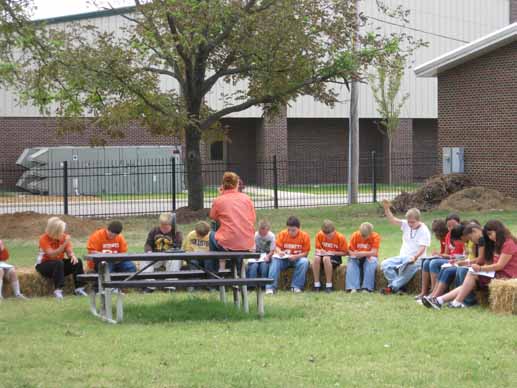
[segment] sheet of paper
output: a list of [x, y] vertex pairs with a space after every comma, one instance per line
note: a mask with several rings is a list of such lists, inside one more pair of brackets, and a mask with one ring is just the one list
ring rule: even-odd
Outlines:
[[266, 255], [267, 257], [267, 253], [261, 253], [260, 258], [258, 259], [248, 259], [248, 263], [258, 263], [266, 261], [265, 260]]
[[475, 275], [483, 276], [491, 278], [494, 278], [495, 276], [495, 271], [485, 272], [481, 271], [477, 272], [475, 271], [471, 268], [469, 268], [469, 272], [473, 273]]
[[289, 255], [279, 256], [275, 254], [276, 255], [272, 255], [274, 256], [272, 257], [280, 260], [285, 260], [289, 259], [290, 256]]
[[14, 268], [14, 266], [9, 264], [5, 262], [0, 261], [0, 269], [9, 269]]

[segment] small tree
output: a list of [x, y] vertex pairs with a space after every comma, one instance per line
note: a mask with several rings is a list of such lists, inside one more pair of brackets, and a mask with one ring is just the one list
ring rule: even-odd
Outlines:
[[391, 61], [385, 60], [380, 61], [376, 69], [377, 75], [369, 75], [369, 82], [376, 104], [377, 110], [381, 117], [380, 123], [383, 131], [388, 141], [388, 178], [390, 185], [392, 182], [392, 145], [393, 139], [400, 124], [400, 114], [409, 96], [409, 92], [399, 96], [401, 85], [405, 73], [406, 57], [397, 54]]
[[[204, 207], [200, 144], [203, 138], [220, 130], [219, 120], [230, 114], [258, 105], [266, 112], [272, 112], [303, 95], [313, 96], [315, 100], [331, 105], [338, 101], [338, 94], [331, 85], [363, 77], [369, 65], [393, 54], [387, 47], [400, 38], [363, 31], [357, 37], [358, 45], [353, 49], [358, 23], [367, 20], [363, 14], [356, 18], [355, 0], [135, 0], [133, 10], [122, 15], [126, 22], [119, 33], [106, 32], [85, 23], [70, 24], [65, 30], [56, 26], [31, 22], [27, 11], [32, 5], [32, 0], [0, 0], [0, 81], [18, 91], [22, 102], [37, 105], [42, 113], [59, 117], [65, 130], [81, 130], [88, 124], [93, 124], [98, 131], [96, 137], [101, 140], [106, 136], [123, 136], [127, 123], [136, 121], [152, 133], [179, 137], [185, 141], [188, 191], [188, 205], [192, 210]], [[234, 89], [233, 95], [220, 96], [224, 106], [216, 110], [206, 104], [207, 95], [219, 83], [227, 83]], [[175, 87], [163, 89], [162, 79], [170, 79]], [[88, 116], [93, 118], [90, 123], [83, 118]]]

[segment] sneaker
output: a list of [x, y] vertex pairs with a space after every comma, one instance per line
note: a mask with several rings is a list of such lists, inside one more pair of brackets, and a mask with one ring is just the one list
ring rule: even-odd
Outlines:
[[268, 295], [273, 295], [274, 293], [274, 289], [272, 288], [266, 288], [265, 294]]
[[84, 288], [82, 287], [78, 288], [76, 288], [74, 292], [75, 295], [78, 296], [84, 297], [89, 295], [86, 293]]
[[294, 293], [302, 293], [302, 290], [298, 288], [295, 287], [290, 290]]
[[421, 300], [423, 297], [423, 295], [416, 295], [414, 298], [415, 301]]
[[313, 286], [313, 287], [312, 291], [315, 292], [319, 292], [321, 291], [321, 287], [319, 287]]
[[19, 300], [28, 300], [28, 298], [24, 296], [24, 295], [20, 293], [21, 294], [16, 295], [15, 298]]
[[442, 305], [438, 302], [436, 298], [432, 297], [424, 297], [422, 300], [423, 304], [428, 308], [433, 308], [439, 310], [441, 309]]
[[356, 289], [351, 289], [350, 292], [351, 294], [356, 293], [359, 291]]
[[334, 287], [326, 287], [325, 290], [326, 293], [332, 293], [334, 291], [333, 288]]
[[456, 309], [460, 309], [468, 307], [463, 303], [457, 302], [452, 302], [448, 303], [447, 307]]
[[391, 287], [386, 287], [382, 289], [381, 290], [381, 294], [386, 295], [390, 295], [394, 293]]
[[145, 293], [152, 293], [156, 290], [154, 289], [156, 288], [147, 287], [143, 288], [142, 292]]
[[58, 300], [63, 300], [63, 291], [61, 290], [55, 290], [54, 293], [55, 298]]

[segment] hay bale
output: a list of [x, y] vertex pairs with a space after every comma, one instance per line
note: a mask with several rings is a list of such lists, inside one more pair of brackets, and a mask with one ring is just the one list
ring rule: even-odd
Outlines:
[[[410, 294], [419, 294], [421, 289], [421, 271], [418, 271], [412, 279], [407, 283], [406, 288], [406, 292]], [[376, 272], [376, 281], [375, 286], [378, 291], [388, 286], [388, 282], [384, 276], [384, 274], [379, 267]]]
[[[333, 270], [333, 282], [334, 290], [344, 290], [346, 273], [346, 265], [342, 265]], [[278, 290], [289, 290], [291, 286], [291, 282], [294, 271], [294, 268], [289, 268], [280, 274], [278, 286]], [[306, 277], [305, 288], [306, 291], [311, 290], [313, 286], [314, 282], [313, 272], [311, 267], [309, 267]], [[320, 275], [320, 281], [323, 285], [326, 281], [325, 276], [323, 269], [322, 268]]]
[[489, 285], [489, 307], [491, 311], [498, 313], [510, 313], [517, 314], [517, 279], [493, 279]]
[[[20, 285], [21, 292], [28, 297], [39, 297], [52, 295], [54, 289], [52, 280], [43, 277], [33, 268], [17, 268], [16, 271]], [[72, 275], [65, 277], [65, 285], [64, 290], [65, 294], [72, 294], [74, 290]], [[9, 283], [4, 281], [3, 294], [4, 297], [14, 296]]]

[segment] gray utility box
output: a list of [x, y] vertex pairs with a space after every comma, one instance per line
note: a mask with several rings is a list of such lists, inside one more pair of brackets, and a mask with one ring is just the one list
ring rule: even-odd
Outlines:
[[[148, 194], [169, 193], [173, 190], [172, 186], [174, 181], [177, 192], [185, 190], [184, 174], [180, 146], [123, 146], [121, 147], [44, 147], [25, 149], [17, 160], [17, 164], [27, 169], [17, 182], [17, 186], [32, 193], [51, 195], [63, 195], [63, 162], [68, 161], [68, 195]], [[173, 159], [175, 166], [175, 179], [173, 179]]]
[[442, 147], [443, 161], [443, 174], [460, 173], [464, 173], [464, 147]]

